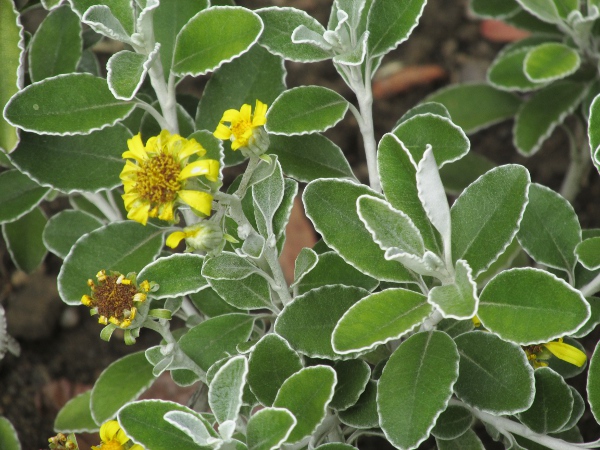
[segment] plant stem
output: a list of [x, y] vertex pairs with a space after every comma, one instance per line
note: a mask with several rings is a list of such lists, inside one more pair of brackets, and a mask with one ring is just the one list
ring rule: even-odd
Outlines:
[[157, 96], [158, 101], [160, 105], [162, 114], [165, 120], [167, 129], [170, 133], [179, 133], [179, 130], [177, 116], [177, 104], [175, 94], [174, 76], [171, 74], [169, 77], [169, 83], [166, 82], [161, 61], [160, 60], [160, 55], [157, 55], [155, 60], [148, 71], [151, 83]]
[[106, 217], [110, 222], [114, 222], [118, 221], [122, 219], [120, 211], [114, 210], [110, 203], [99, 193], [82, 192], [83, 197], [95, 205]]
[[272, 273], [274, 278], [274, 285], [271, 287], [275, 290], [284, 306], [291, 302], [292, 298], [290, 295], [289, 290], [283, 271], [279, 262], [276, 241], [274, 235], [271, 235], [267, 240], [263, 254]]
[[523, 424], [513, 421], [504, 417], [495, 416], [481, 411], [475, 408], [469, 406], [459, 400], [451, 399], [449, 404], [454, 405], [461, 406], [467, 409], [478, 419], [493, 426], [499, 430], [518, 435], [554, 450], [581, 450], [581, 444], [575, 445], [554, 437], [536, 433], [531, 430]]
[[599, 291], [600, 291], [600, 274], [599, 274], [591, 281], [580, 289], [580, 292], [586, 297], [590, 296], [594, 294]]
[[570, 162], [569, 167], [560, 189], [560, 194], [571, 203], [575, 198], [581, 189], [583, 179], [586, 177], [591, 167], [590, 149], [581, 123], [578, 120], [575, 127], [574, 134], [567, 130], [570, 142]]

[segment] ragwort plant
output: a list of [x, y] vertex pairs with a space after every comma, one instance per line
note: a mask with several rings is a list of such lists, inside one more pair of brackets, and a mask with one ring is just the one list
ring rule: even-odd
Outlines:
[[[596, 447], [597, 442], [582, 444], [577, 425], [587, 407], [581, 394], [564, 381], [584, 371], [587, 357], [579, 341], [600, 323], [598, 232], [582, 231], [572, 206], [559, 194], [530, 180], [529, 172], [519, 164], [495, 167], [473, 180], [458, 179], [465, 187], [450, 207], [445, 190], [456, 190], [456, 162], [469, 156], [470, 141], [456, 122], [468, 122], [472, 130], [505, 116], [502, 108], [473, 110], [456, 103], [425, 102], [411, 110], [377, 143], [373, 130], [371, 79], [384, 55], [409, 37], [425, 6], [425, 0], [335, 0], [327, 29], [301, 10], [274, 6], [253, 11], [221, 1], [157, 0], [44, 0], [49, 13], [28, 43], [12, 0], [0, 0], [1, 33], [5, 51], [0, 84], [5, 105], [0, 140], [9, 169], [0, 174], [0, 216], [4, 238], [17, 267], [31, 272], [49, 250], [64, 260], [58, 279], [60, 296], [67, 305], [85, 305], [103, 326], [99, 336], [107, 341], [120, 328], [128, 345], [150, 330], [161, 334], [161, 344], [126, 356], [105, 368], [92, 389], [72, 399], [58, 414], [50, 448], [78, 448], [73, 432], [100, 431], [98, 449], [353, 449], [362, 436], [379, 435], [399, 449], [414, 449], [432, 435], [440, 449], [483, 447], [475, 427], [511, 448], [579, 449]], [[323, 240], [297, 255], [293, 284], [287, 285], [278, 259], [298, 182], [308, 183], [302, 195], [304, 208]], [[356, 96], [357, 107], [332, 90], [315, 85], [286, 90], [284, 60], [309, 62], [329, 59]], [[349, 110], [355, 115], [364, 141], [371, 186], [359, 185], [339, 148], [320, 133], [337, 124]], [[187, 406], [167, 401], [136, 399], [165, 371], [182, 387], [201, 382]], [[588, 371], [587, 400], [595, 417], [600, 417], [600, 356], [593, 354]], [[100, 77], [96, 58], [90, 47], [101, 35], [123, 44], [107, 61], [107, 79]], [[198, 102], [177, 95], [176, 85], [184, 76], [212, 75]], [[47, 219], [38, 204], [57, 196], [68, 196], [72, 207]], [[223, 168], [247, 161], [243, 174], [224, 191]], [[20, 448], [11, 426], [0, 426], [2, 448]], [[522, 247], [537, 266], [512, 266]], [[31, 84], [24, 87], [25, 54]], [[183, 319], [184, 327], [172, 328], [172, 317]], [[0, 350], [7, 351], [4, 321]]]

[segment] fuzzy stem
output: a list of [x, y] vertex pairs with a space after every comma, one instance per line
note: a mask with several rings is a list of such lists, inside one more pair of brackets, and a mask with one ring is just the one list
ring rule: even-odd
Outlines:
[[114, 210], [110, 203], [99, 193], [94, 193], [82, 192], [83, 197], [95, 205], [106, 217], [109, 221], [114, 222], [118, 221], [122, 219], [120, 211]]
[[571, 154], [569, 167], [560, 189], [560, 193], [567, 201], [572, 202], [580, 191], [583, 181], [587, 175], [591, 167], [591, 162], [589, 145], [585, 136], [582, 124], [578, 121], [575, 127], [574, 135], [568, 129], [567, 132], [570, 142]]
[[599, 274], [591, 281], [580, 289], [580, 292], [586, 297], [591, 296], [599, 291], [600, 291], [600, 274]]

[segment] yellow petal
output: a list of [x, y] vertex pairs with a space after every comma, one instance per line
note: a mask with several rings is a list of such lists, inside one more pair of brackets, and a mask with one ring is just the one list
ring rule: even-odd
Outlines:
[[251, 123], [251, 105], [247, 104], [242, 105], [242, 106], [240, 110], [240, 119], [248, 123]]
[[254, 127], [265, 125], [266, 119], [267, 105], [263, 103], [256, 99], [256, 105], [252, 123]]
[[219, 169], [220, 165], [219, 161], [215, 160], [206, 160], [209, 164], [209, 168], [208, 173], [204, 176], [209, 180], [214, 182], [218, 181], [219, 173]]
[[127, 217], [128, 219], [136, 221], [142, 224], [142, 225], [146, 225], [149, 215], [150, 204], [147, 203], [133, 208], [129, 210]]
[[[196, 176], [207, 175], [207, 179], [209, 174], [214, 174], [214, 168], [211, 172], [211, 166], [214, 165], [213, 162], [217, 162], [217, 173], [218, 171], [218, 162], [213, 160], [200, 160], [189, 164], [180, 172], [179, 177], [180, 180], [186, 179], [190, 177]], [[215, 179], [211, 181], [216, 181]]]
[[228, 140], [231, 136], [232, 132], [230, 128], [226, 126], [221, 123], [219, 123], [217, 127], [217, 128], [213, 134], [217, 139], [224, 140]]
[[242, 119], [241, 113], [242, 112], [234, 109], [230, 109], [225, 111], [222, 118], [220, 122], [230, 122], [230, 123], [238, 121]]
[[181, 240], [185, 239], [186, 235], [186, 233], [181, 231], [171, 233], [167, 238], [166, 241], [166, 245], [171, 248], [174, 249], [178, 246], [181, 241]]
[[81, 299], [81, 303], [84, 305], [88, 307], [92, 307], [93, 305], [93, 300], [90, 296], [86, 295], [83, 295]]
[[184, 202], [189, 205], [193, 208], [208, 216], [210, 215], [212, 208], [212, 204], [213, 196], [205, 192], [199, 191], [186, 190], [182, 190], [178, 192], [178, 197]]
[[99, 434], [100, 434], [100, 438], [103, 442], [107, 442], [114, 439], [120, 429], [121, 429], [119, 423], [115, 419], [110, 421], [106, 422], [101, 426]]
[[179, 159], [183, 160], [192, 155], [197, 154], [200, 156], [206, 155], [206, 150], [194, 139], [186, 140], [186, 141], [183, 147], [180, 151], [178, 155]]
[[127, 210], [131, 209], [132, 206], [134, 202], [140, 198], [138, 193], [128, 193], [121, 195], [121, 196], [124, 202], [124, 205], [126, 209]]
[[585, 363], [587, 359], [586, 354], [577, 348], [568, 344], [561, 342], [550, 342], [542, 345], [550, 351], [553, 355], [560, 359], [565, 361], [578, 367], [582, 367]]
[[158, 217], [160, 220], [167, 221], [173, 221], [174, 216], [173, 207], [173, 202], [167, 202], [159, 208], [160, 213], [159, 213]]
[[234, 151], [238, 150], [239, 148], [244, 146], [240, 140], [234, 140], [231, 145], [231, 149]]
[[124, 158], [132, 158], [140, 162], [141, 162], [148, 158], [141, 138], [141, 133], [139, 133], [127, 141], [128, 151], [124, 152], [122, 156]]

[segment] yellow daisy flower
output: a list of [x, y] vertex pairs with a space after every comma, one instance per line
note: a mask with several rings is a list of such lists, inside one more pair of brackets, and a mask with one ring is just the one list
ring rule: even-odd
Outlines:
[[99, 432], [101, 441], [100, 446], [91, 446], [92, 450], [143, 450], [142, 446], [138, 444], [135, 444], [129, 447], [130, 439], [122, 429], [116, 420], [112, 420], [104, 423], [101, 427]]
[[[267, 105], [256, 99], [256, 104], [254, 114], [252, 114], [252, 107], [248, 104], [244, 104], [239, 111], [232, 109], [225, 111], [222, 118], [213, 135], [217, 138], [223, 140], [232, 140], [231, 148], [235, 151], [242, 147], [246, 147], [252, 144], [254, 134], [256, 129], [266, 124], [266, 119]], [[225, 125], [224, 122], [229, 122], [229, 126]]]
[[201, 157], [206, 154], [206, 150], [194, 139], [189, 140], [163, 130], [160, 135], [150, 138], [144, 147], [140, 133], [127, 141], [129, 151], [124, 152], [122, 157], [128, 160], [120, 175], [125, 192], [122, 196], [129, 218], [145, 225], [149, 217], [156, 217], [165, 221], [173, 221], [175, 202], [185, 203], [206, 216], [210, 215], [213, 198], [211, 194], [200, 190], [186, 189], [186, 185], [191, 177], [204, 176], [209, 180], [214, 182], [218, 180], [219, 170], [219, 162], [211, 159], [201, 159], [188, 163], [189, 158], [194, 155]]
[[535, 345], [528, 346], [524, 348], [528, 358], [535, 368], [548, 366], [547, 360], [553, 355], [560, 359], [581, 368], [586, 362], [587, 358], [586, 354], [574, 346], [564, 343], [562, 337], [556, 341]]
[[151, 283], [144, 281], [137, 286], [131, 277], [127, 278], [116, 271], [107, 276], [106, 271], [102, 270], [96, 276], [98, 284], [89, 278], [87, 283], [91, 290], [91, 295], [83, 295], [81, 299], [81, 303], [90, 308], [92, 314], [99, 314], [99, 323], [106, 325], [110, 323], [122, 328], [126, 328], [130, 326], [136, 315], [138, 307], [147, 299], [147, 294], [151, 289]]

